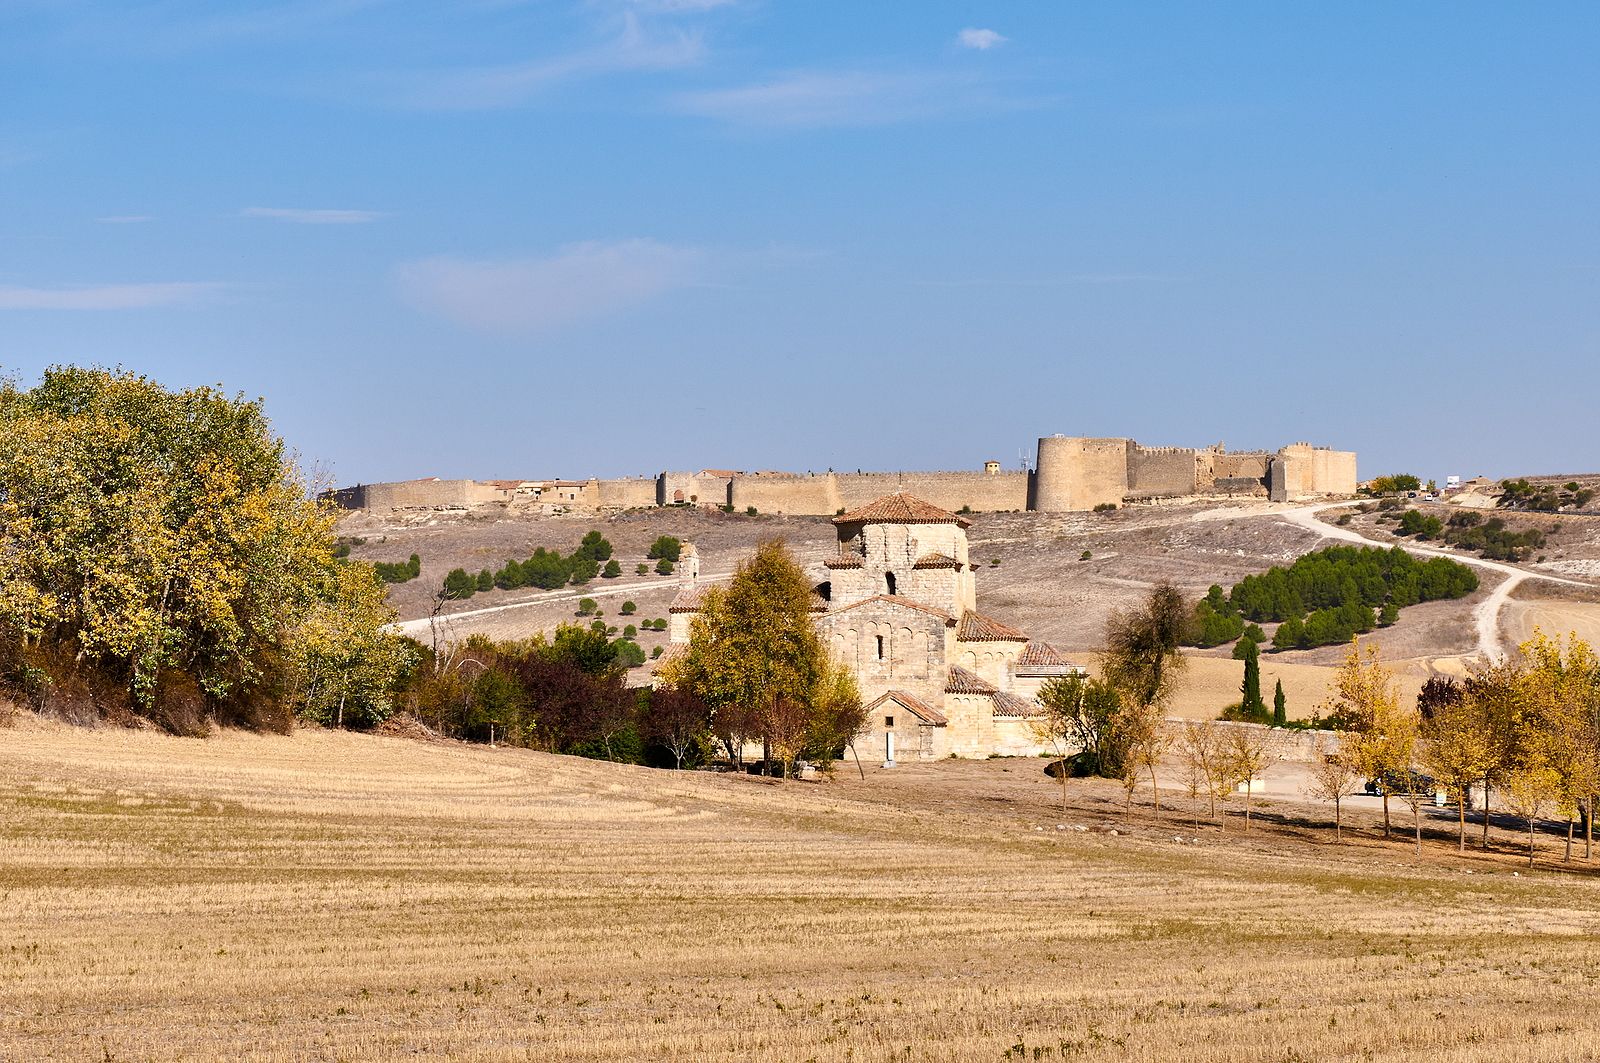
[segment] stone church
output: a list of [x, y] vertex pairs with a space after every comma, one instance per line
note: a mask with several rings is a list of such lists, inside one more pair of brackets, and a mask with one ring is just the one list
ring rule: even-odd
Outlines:
[[[868, 726], [857, 742], [860, 750], [892, 748], [898, 760], [932, 760], [949, 756], [1030, 755], [1043, 751], [1031, 725], [1039, 710], [1035, 697], [1044, 680], [1080, 671], [1053, 647], [977, 610], [975, 565], [969, 558], [965, 518], [899, 492], [834, 518], [839, 551], [824, 562], [827, 578], [816, 587], [816, 624], [837, 657], [854, 669], [868, 710]], [[698, 612], [699, 586], [688, 583], [671, 607], [673, 642], [687, 642], [692, 616]]]

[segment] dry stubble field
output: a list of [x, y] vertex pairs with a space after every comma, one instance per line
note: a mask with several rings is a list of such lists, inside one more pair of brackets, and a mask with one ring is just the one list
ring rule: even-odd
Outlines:
[[1590, 1059], [1600, 1054], [1593, 999], [1599, 973], [1600, 890], [1591, 875], [1550, 868], [1512, 878], [1512, 856], [1411, 860], [1405, 846], [1364, 839], [1337, 849], [1287, 814], [1247, 838], [1140, 813], [1121, 835], [1110, 793], [1076, 783], [1074, 811], [1062, 817], [1035, 761], [949, 762], [813, 785], [670, 773], [528, 753], [303, 730], [291, 739], [226, 733], [204, 742], [28, 723], [0, 734], [0, 927], [0, 1059], [257, 1060], [453, 1059], [912, 1060], [1091, 1059], [1212, 1061]]

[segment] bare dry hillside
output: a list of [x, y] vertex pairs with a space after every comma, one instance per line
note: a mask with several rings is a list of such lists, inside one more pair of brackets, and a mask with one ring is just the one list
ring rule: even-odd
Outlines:
[[1156, 816], [1141, 800], [1126, 818], [1113, 784], [1075, 784], [1067, 815], [1036, 760], [948, 762], [813, 785], [660, 771], [499, 749], [305, 730], [288, 739], [225, 733], [206, 741], [30, 724], [0, 734], [1, 1058], [9, 1060], [274, 1061], [381, 1059], [787, 1061], [1074, 1059], [1217, 1062], [1343, 1059], [1439, 1061], [1593, 1059], [1600, 1028], [1585, 987], [1594, 977], [1600, 889], [1582, 862], [1560, 871], [1552, 838], [1540, 871], [1520, 867], [1515, 831], [1497, 832], [1501, 852], [1460, 858], [1439, 842], [1418, 862], [1406, 841], [1382, 842], [1362, 807], [1349, 845], [1329, 843], [1322, 809], [1260, 801], [1254, 833], [1193, 823], [1186, 801]]

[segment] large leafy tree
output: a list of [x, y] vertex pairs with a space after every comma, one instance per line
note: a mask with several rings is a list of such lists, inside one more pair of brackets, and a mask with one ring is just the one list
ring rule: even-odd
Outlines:
[[[780, 540], [762, 544], [753, 556], [740, 565], [729, 587], [708, 590], [692, 627], [689, 649], [664, 669], [667, 684], [695, 693], [717, 713], [724, 709], [751, 720], [749, 730], [762, 738], [768, 760], [775, 747], [787, 762], [821, 732], [838, 730], [839, 706], [858, 698], [852, 678], [830, 658], [811, 617], [811, 583]], [[800, 734], [795, 721], [802, 714], [807, 721], [805, 736]]]
[[[315, 502], [259, 404], [208, 387], [173, 392], [142, 376], [120, 371], [63, 367], [50, 369], [35, 388], [0, 384], [0, 639], [11, 671], [22, 671], [41, 690], [84, 690], [97, 705], [114, 695], [137, 711], [162, 719], [162, 699], [175, 690], [196, 691], [208, 713], [260, 722], [261, 704], [284, 705], [285, 667], [297, 632], [319, 606], [373, 599], [358, 583], [377, 583], [370, 565], [336, 574], [333, 509]], [[367, 609], [357, 628], [383, 621], [382, 610]]]

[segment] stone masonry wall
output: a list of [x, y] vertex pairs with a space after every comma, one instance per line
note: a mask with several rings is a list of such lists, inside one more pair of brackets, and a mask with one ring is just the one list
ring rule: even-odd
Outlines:
[[1173, 497], [1194, 494], [1196, 490], [1196, 451], [1191, 448], [1147, 448], [1132, 444], [1127, 449], [1127, 497], [1138, 498]]
[[1057, 436], [1041, 438], [1038, 442], [1035, 482], [1031, 509], [1043, 512], [1062, 512], [1088, 510], [1102, 503], [1119, 504], [1127, 492], [1127, 453], [1131, 441], [1119, 438], [1085, 438]]

